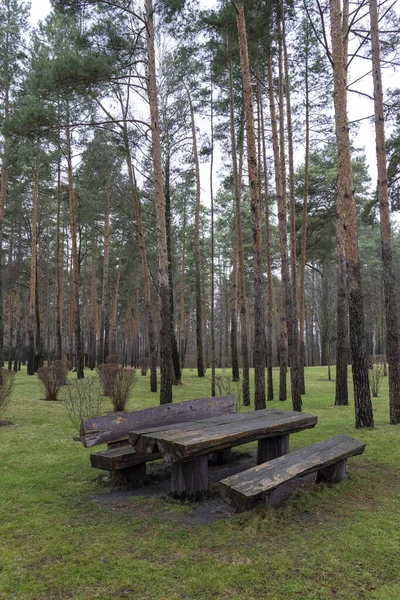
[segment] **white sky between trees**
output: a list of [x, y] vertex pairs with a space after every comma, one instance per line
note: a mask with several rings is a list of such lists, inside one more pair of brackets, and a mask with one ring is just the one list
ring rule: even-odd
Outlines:
[[[364, 149], [367, 159], [372, 188], [375, 189], [377, 173], [375, 149], [375, 135], [373, 123], [369, 120], [360, 121], [358, 133], [355, 137], [355, 146]], [[372, 101], [355, 93], [348, 93], [348, 113], [349, 121], [363, 118], [373, 114], [373, 105]], [[36, 26], [39, 20], [44, 20], [51, 10], [50, 0], [32, 0], [31, 7], [31, 25]], [[202, 184], [203, 194], [202, 203], [209, 205], [209, 163], [201, 165]], [[382, 74], [384, 89], [399, 86], [398, 73], [391, 69], [385, 69]], [[356, 89], [372, 96], [373, 92], [372, 77], [368, 76], [356, 86]], [[349, 76], [349, 81], [355, 80], [365, 72], [365, 61], [361, 61], [361, 66], [355, 61]], [[214, 160], [214, 194], [216, 194], [219, 186], [217, 174], [220, 164], [218, 149], [216, 148]], [[204, 9], [217, 8], [217, 0], [199, 0], [200, 7]], [[299, 147], [296, 153], [299, 165], [303, 160], [303, 150]], [[391, 132], [387, 129], [387, 138]]]

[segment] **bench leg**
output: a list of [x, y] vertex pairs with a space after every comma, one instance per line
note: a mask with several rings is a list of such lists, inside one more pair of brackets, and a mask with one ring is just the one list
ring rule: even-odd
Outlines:
[[127, 468], [114, 471], [111, 473], [112, 483], [115, 485], [122, 485], [132, 487], [137, 486], [143, 483], [146, 476], [146, 463], [143, 462], [139, 464], [132, 467]]
[[326, 482], [337, 483], [346, 478], [346, 460], [343, 460], [327, 467], [320, 469], [317, 473], [316, 483], [323, 481]]
[[257, 460], [257, 464], [261, 464], [267, 462], [285, 454], [289, 453], [289, 435], [283, 435], [270, 438], [261, 439], [258, 441]]
[[220, 466], [232, 462], [232, 452], [230, 448], [209, 454], [208, 457], [208, 464], [211, 466]]
[[188, 499], [194, 501], [198, 500], [208, 489], [208, 457], [205, 455], [186, 462], [176, 463], [171, 463], [171, 493], [174, 497], [182, 499]]

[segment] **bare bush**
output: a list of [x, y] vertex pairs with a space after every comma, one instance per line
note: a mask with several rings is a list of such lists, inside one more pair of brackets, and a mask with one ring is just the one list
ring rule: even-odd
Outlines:
[[53, 364], [54, 368], [56, 369], [58, 378], [62, 381], [62, 385], [66, 385], [67, 381], [68, 373], [70, 369], [70, 365], [69, 361], [65, 360], [55, 360]]
[[76, 380], [69, 385], [64, 387], [62, 391], [62, 398], [64, 405], [71, 420], [75, 427], [79, 433], [81, 421], [88, 417], [98, 417], [101, 413], [101, 405], [102, 401], [101, 396], [102, 389], [101, 382], [97, 377], [87, 377], [84, 379]]
[[369, 377], [372, 396], [375, 398], [379, 396], [379, 392], [382, 382], [384, 376], [385, 368], [386, 357], [383, 355], [375, 355], [370, 357]]
[[0, 370], [0, 416], [4, 412], [6, 407], [10, 401], [12, 392], [13, 391], [15, 372], [6, 370], [2, 367]]
[[142, 376], [146, 376], [147, 374], [147, 372], [150, 366], [150, 359], [146, 357], [141, 357], [137, 362], [139, 368]]
[[63, 371], [58, 370], [55, 366], [49, 366], [45, 367], [41, 367], [37, 373], [38, 378], [42, 385], [44, 389], [45, 393], [45, 400], [50, 401], [56, 401], [58, 398], [58, 394], [61, 388], [64, 384]]
[[96, 370], [100, 378], [103, 388], [103, 396], [111, 396], [111, 388], [113, 380], [115, 377], [118, 370], [121, 369], [120, 365], [111, 363], [106, 363], [97, 365]]
[[215, 376], [215, 384], [218, 390], [219, 396], [226, 396], [233, 395], [235, 400], [236, 412], [241, 412], [243, 404], [242, 399], [242, 387], [240, 382], [234, 382], [231, 377], [223, 375]]
[[130, 390], [136, 381], [136, 373], [135, 369], [129, 368], [119, 368], [114, 375], [111, 385], [111, 392], [110, 396], [113, 405], [114, 411], [124, 411], [128, 400]]
[[118, 355], [108, 355], [106, 359], [106, 363], [109, 364], [116, 364], [122, 366], [123, 366], [123, 362], [124, 362], [122, 357]]

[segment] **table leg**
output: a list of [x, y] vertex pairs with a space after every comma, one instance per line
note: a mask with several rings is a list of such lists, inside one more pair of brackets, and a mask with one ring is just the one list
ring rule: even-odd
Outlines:
[[197, 501], [208, 488], [208, 456], [204, 455], [189, 461], [183, 462], [176, 462], [171, 464], [171, 493], [174, 497], [181, 498], [186, 498], [193, 501]]
[[261, 464], [288, 453], [289, 451], [289, 434], [285, 435], [269, 438], [261, 439], [258, 441], [257, 460], [257, 464]]

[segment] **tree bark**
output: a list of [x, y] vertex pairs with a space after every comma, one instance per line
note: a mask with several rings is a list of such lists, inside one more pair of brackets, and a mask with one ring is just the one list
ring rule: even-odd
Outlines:
[[168, 249], [168, 262], [169, 284], [170, 314], [171, 343], [173, 372], [174, 374], [174, 385], [182, 385], [179, 352], [175, 332], [174, 321], [175, 305], [174, 301], [173, 280], [172, 250], [171, 245], [172, 240], [171, 235], [171, 213], [170, 190], [170, 158], [169, 149], [166, 150], [165, 167], [165, 198], [166, 222]]
[[77, 378], [81, 380], [84, 376], [84, 364], [82, 348], [81, 326], [80, 313], [79, 280], [79, 268], [77, 242], [77, 228], [74, 190], [72, 173], [71, 136], [69, 126], [66, 129], [66, 146], [67, 156], [68, 178], [69, 205], [70, 211], [71, 243], [72, 269], [72, 278], [74, 301], [74, 322], [75, 344], [76, 368]]
[[28, 329], [28, 351], [27, 374], [31, 376], [35, 374], [35, 342], [36, 320], [36, 273], [37, 251], [37, 229], [39, 205], [39, 190], [40, 168], [40, 160], [39, 155], [40, 151], [39, 144], [37, 144], [37, 154], [34, 178], [34, 185], [32, 215], [31, 230], [32, 234], [31, 249], [30, 279], [29, 292], [29, 306]]
[[158, 253], [158, 273], [160, 304], [160, 319], [161, 323], [160, 338], [160, 367], [161, 375], [160, 404], [172, 402], [171, 344], [171, 338], [169, 312], [169, 286], [167, 238], [165, 216], [165, 200], [163, 186], [161, 145], [159, 124], [155, 58], [154, 37], [153, 8], [153, 0], [146, 0], [147, 24], [148, 77], [148, 88], [151, 122], [152, 146], [156, 208], [157, 247]]
[[300, 278], [299, 327], [299, 372], [301, 392], [304, 395], [306, 391], [305, 384], [305, 317], [306, 311], [305, 290], [306, 255], [307, 245], [307, 226], [308, 204], [309, 168], [310, 138], [310, 124], [309, 77], [308, 57], [309, 49], [309, 41], [307, 36], [306, 52], [305, 75], [305, 148], [304, 171], [304, 188], [303, 199], [302, 222], [301, 249]]
[[[335, 126], [338, 160], [338, 178], [337, 182], [338, 196], [338, 217], [341, 234], [344, 243], [341, 252], [346, 261], [346, 268], [349, 299], [350, 333], [350, 341], [352, 356], [353, 380], [355, 407], [355, 428], [372, 427], [374, 423], [368, 376], [368, 359], [366, 351], [363, 298], [361, 287], [361, 277], [356, 218], [351, 161], [349, 132], [347, 114], [347, 81], [345, 65], [346, 61], [344, 36], [347, 41], [347, 28], [343, 32], [341, 6], [341, 0], [330, 0], [330, 6], [334, 92]], [[348, 0], [344, 0], [344, 14], [348, 13]]]
[[247, 143], [247, 155], [250, 197], [252, 234], [253, 260], [254, 302], [254, 358], [255, 380], [255, 394], [254, 405], [256, 410], [266, 408], [265, 381], [264, 314], [263, 305], [263, 275], [262, 252], [261, 221], [261, 209], [259, 179], [256, 150], [251, 80], [247, 41], [247, 36], [243, 2], [239, 0], [236, 4], [237, 12], [237, 22], [242, 81]]
[[89, 329], [88, 365], [91, 370], [94, 370], [96, 361], [96, 343], [97, 321], [97, 251], [96, 238], [94, 237], [92, 244], [92, 259], [91, 282], [90, 306]]
[[121, 273], [122, 260], [119, 256], [115, 286], [114, 285], [113, 300], [111, 318], [111, 335], [110, 354], [115, 355], [117, 354], [117, 326], [118, 304], [118, 298]]
[[[241, 340], [242, 372], [242, 389], [243, 403], [246, 407], [250, 405], [249, 366], [248, 340], [247, 321], [247, 304], [244, 265], [243, 250], [242, 228], [241, 211], [241, 192], [243, 151], [240, 152], [240, 159], [239, 170], [237, 155], [234, 104], [233, 86], [232, 59], [229, 45], [228, 50], [229, 99], [231, 147], [234, 185], [235, 209], [235, 239], [237, 246], [237, 258], [238, 278], [240, 301], [240, 318]], [[228, 46], [229, 44], [229, 35], [228, 37]]]
[[296, 237], [295, 188], [293, 137], [290, 85], [289, 65], [286, 42], [286, 37], [284, 7], [283, 1], [281, 1], [282, 41], [284, 64], [285, 94], [286, 102], [288, 147], [289, 183], [290, 217], [290, 226], [291, 282], [291, 296], [290, 300], [291, 310], [291, 321], [289, 331], [289, 353], [291, 380], [292, 401], [294, 406], [301, 407], [301, 403], [302, 384], [300, 371], [299, 348], [298, 315], [297, 284], [297, 260]]
[[374, 92], [375, 131], [376, 139], [376, 150], [378, 177], [377, 186], [380, 216], [381, 244], [386, 321], [387, 337], [387, 359], [389, 366], [389, 386], [390, 424], [396, 424], [400, 422], [400, 347], [397, 302], [395, 290], [395, 282], [392, 251], [392, 241], [388, 192], [386, 157], [385, 123], [384, 116], [382, 79], [381, 72], [380, 49], [377, 0], [370, 0], [370, 11], [371, 37]]
[[269, 195], [268, 176], [267, 159], [265, 135], [264, 120], [264, 114], [261, 89], [261, 82], [258, 76], [257, 83], [257, 91], [259, 100], [261, 127], [261, 136], [264, 178], [264, 204], [265, 208], [266, 252], [267, 280], [268, 297], [267, 310], [267, 324], [266, 347], [267, 383], [267, 400], [272, 401], [274, 397], [273, 386], [272, 353], [272, 316], [274, 301], [274, 290], [272, 270], [271, 245], [270, 215], [269, 212]]
[[123, 127], [123, 133], [124, 145], [133, 205], [133, 209], [136, 225], [144, 286], [146, 325], [149, 344], [150, 362], [150, 391], [156, 393], [157, 391], [157, 351], [155, 337], [155, 329], [152, 308], [150, 276], [148, 263], [144, 230], [141, 215], [141, 206], [136, 183], [136, 179], [131, 156], [127, 126], [124, 120]]
[[197, 369], [199, 377], [204, 377], [205, 373], [203, 351], [202, 318], [201, 276], [200, 238], [200, 196], [201, 192], [200, 177], [200, 167], [197, 147], [196, 130], [193, 105], [189, 89], [186, 87], [190, 109], [192, 133], [193, 152], [194, 158], [196, 182], [195, 228], [194, 250], [195, 264], [195, 283], [196, 305], [196, 334], [197, 356]]

